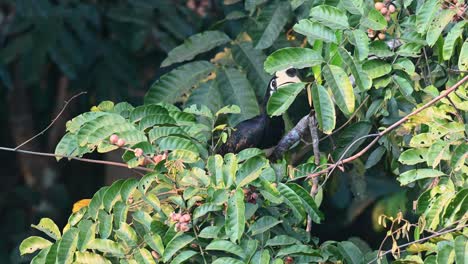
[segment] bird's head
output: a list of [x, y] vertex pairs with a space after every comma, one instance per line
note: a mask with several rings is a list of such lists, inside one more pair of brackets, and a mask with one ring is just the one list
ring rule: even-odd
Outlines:
[[301, 81], [298, 75], [298, 70], [294, 68], [290, 67], [290, 68], [276, 72], [275, 75], [270, 81], [268, 89], [268, 97], [283, 86], [292, 83], [297, 83], [301, 82]]

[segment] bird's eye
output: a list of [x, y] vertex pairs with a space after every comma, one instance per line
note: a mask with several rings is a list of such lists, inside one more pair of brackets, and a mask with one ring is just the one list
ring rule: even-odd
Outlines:
[[276, 89], [277, 85], [276, 80], [272, 80], [271, 84], [271, 88]]
[[287, 70], [286, 73], [289, 77], [295, 77], [297, 74], [297, 70], [295, 68], [291, 68]]

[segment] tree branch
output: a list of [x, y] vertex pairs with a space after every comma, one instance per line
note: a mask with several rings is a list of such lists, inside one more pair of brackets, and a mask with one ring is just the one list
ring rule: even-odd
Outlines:
[[[373, 136], [377, 137], [372, 141], [363, 149], [359, 152], [352, 156], [345, 159], [340, 158], [336, 163], [329, 166], [327, 168], [315, 173], [309, 174], [306, 178], [312, 178], [329, 172], [334, 170], [337, 166], [343, 164], [348, 163], [355, 160], [360, 157], [368, 151], [371, 147], [377, 143], [379, 139], [385, 135], [409, 120], [409, 118], [419, 113], [433, 105], [437, 102], [446, 97], [467, 81], [468, 81], [468, 75], [463, 78], [454, 85], [448, 89], [444, 91], [438, 96], [434, 98], [419, 108], [418, 108], [409, 114], [405, 116], [396, 122], [377, 134], [369, 135], [366, 137]], [[359, 137], [353, 144], [357, 141], [363, 139]], [[344, 157], [344, 155], [341, 156]]]
[[127, 164], [125, 163], [106, 161], [92, 159], [75, 157], [72, 156], [58, 155], [50, 153], [32, 151], [24, 150], [13, 148], [0, 147], [0, 150], [20, 153], [47, 157], [62, 158], [66, 158], [70, 160], [75, 160], [83, 162], [100, 164], [112, 166], [124, 167], [124, 168], [137, 170], [149, 172], [153, 172], [153, 170], [145, 167], [141, 167], [129, 168]]
[[19, 148], [20, 148], [33, 140], [39, 136], [44, 134], [48, 129], [50, 129], [63, 113], [67, 107], [69, 103], [75, 99], [76, 98], [82, 95], [88, 93], [86, 92], [80, 92], [72, 97], [67, 101], [65, 101], [65, 103], [62, 109], [61, 110], [48, 126], [40, 132], [25, 141], [13, 149], [15, 150], [19, 150]]

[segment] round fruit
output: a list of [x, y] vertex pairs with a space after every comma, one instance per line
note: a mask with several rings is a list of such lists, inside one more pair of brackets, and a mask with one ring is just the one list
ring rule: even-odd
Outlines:
[[379, 11], [384, 15], [386, 15], [388, 13], [388, 9], [385, 7], [384, 7]]
[[125, 140], [121, 138], [120, 137], [116, 143], [117, 146], [122, 147], [126, 144]]
[[137, 157], [141, 157], [143, 154], [143, 150], [140, 148], [136, 148], [134, 151], [134, 155]]
[[386, 36], [385, 35], [384, 33], [380, 33], [379, 32], [378, 37], [380, 40], [384, 40]]
[[188, 222], [192, 219], [191, 218], [190, 214], [185, 214], [180, 218], [180, 222]]
[[375, 3], [375, 9], [379, 10], [379, 11], [385, 6], [384, 3], [380, 2], [376, 2], [378, 3]]
[[116, 144], [119, 139], [119, 138], [116, 134], [112, 134], [114, 135], [111, 135], [109, 139], [111, 144]]
[[390, 12], [390, 13], [394, 13], [396, 10], [395, 6], [394, 5], [390, 5], [388, 8]]

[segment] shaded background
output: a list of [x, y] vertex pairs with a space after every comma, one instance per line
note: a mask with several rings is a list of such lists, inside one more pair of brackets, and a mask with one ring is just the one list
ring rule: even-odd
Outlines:
[[[22, 148], [29, 150], [52, 152], [65, 130], [65, 122], [103, 100], [127, 101], [134, 105], [141, 104], [144, 95], [150, 84], [168, 69], [160, 70], [159, 65], [169, 51], [192, 34], [215, 27], [223, 27], [227, 32], [237, 24], [222, 20], [230, 7], [224, 5], [222, 0], [190, 1], [164, 0], [124, 0], [120, 1], [90, 0], [13, 0], [0, 2], [0, 121], [3, 126], [0, 132], [0, 146], [15, 147], [45, 128], [62, 109], [65, 100], [82, 91], [88, 92], [72, 102], [49, 131]], [[28, 261], [19, 256], [18, 247], [22, 239], [34, 233], [29, 225], [46, 216], [53, 219], [60, 226], [64, 226], [74, 202], [91, 197], [96, 190], [118, 178], [137, 176], [129, 170], [63, 160], [58, 163], [53, 159], [8, 152], [0, 152], [2, 163], [0, 170], [1, 179], [0, 192], [0, 263], [15, 263]], [[375, 249], [383, 236], [375, 231], [371, 224], [379, 208], [404, 209], [405, 193], [398, 192], [398, 187], [390, 184], [353, 178], [351, 173], [335, 177], [330, 183], [331, 195], [325, 196], [322, 207], [326, 216], [325, 223], [312, 231], [322, 240], [344, 240], [352, 236], [360, 236]], [[364, 197], [356, 197], [349, 183], [362, 181], [369, 193]], [[90, 155], [91, 159], [119, 160], [120, 152], [106, 155]], [[385, 172], [379, 166], [369, 174], [385, 176]], [[376, 202], [378, 196], [386, 196], [387, 200]]]

